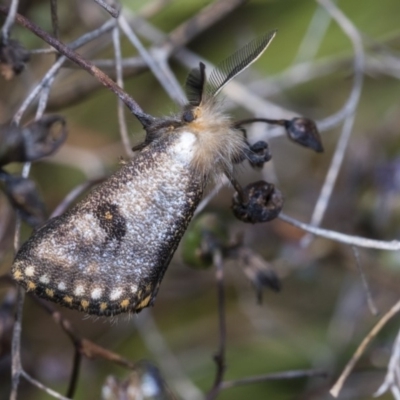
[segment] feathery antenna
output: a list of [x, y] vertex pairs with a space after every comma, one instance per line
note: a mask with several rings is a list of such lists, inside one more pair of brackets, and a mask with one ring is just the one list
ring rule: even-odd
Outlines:
[[206, 94], [210, 97], [215, 97], [227, 83], [257, 60], [261, 56], [275, 36], [277, 31], [273, 30], [267, 34], [253, 40], [227, 58], [218, 66], [211, 73], [206, 86]]

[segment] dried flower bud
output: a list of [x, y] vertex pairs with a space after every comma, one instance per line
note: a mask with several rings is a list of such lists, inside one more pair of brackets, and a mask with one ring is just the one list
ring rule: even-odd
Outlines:
[[11, 39], [6, 40], [0, 39], [0, 72], [6, 80], [10, 80], [16, 75], [20, 74], [23, 70], [30, 57], [29, 53], [18, 41]]
[[247, 157], [251, 166], [254, 168], [262, 168], [265, 163], [271, 160], [272, 156], [270, 152], [269, 147], [267, 143], [263, 141], [259, 141], [250, 146], [250, 150], [247, 154]]
[[24, 127], [18, 127], [14, 125], [6, 125], [0, 126], [0, 167], [11, 162], [20, 162], [33, 161], [49, 155], [56, 151], [65, 140], [67, 133], [65, 120], [61, 116], [55, 115], [49, 115]]
[[244, 203], [239, 194], [236, 192], [233, 197], [233, 204], [232, 206], [234, 215], [241, 221], [250, 223], [267, 222], [276, 218], [279, 214], [283, 206], [283, 197], [280, 191], [272, 184], [263, 181], [259, 181], [246, 186], [243, 190]]
[[315, 124], [312, 120], [306, 118], [301, 117], [297, 118], [293, 118], [292, 120], [285, 120], [284, 123], [287, 133], [290, 139], [297, 143], [301, 145], [312, 149], [317, 152], [323, 152], [323, 148], [321, 138], [317, 128]]
[[30, 225], [35, 228], [43, 224], [46, 219], [45, 207], [37, 191], [35, 183], [31, 180], [26, 178], [11, 175], [3, 171], [0, 171], [0, 180], [3, 184], [3, 189], [12, 205], [19, 211], [22, 218], [25, 221]]

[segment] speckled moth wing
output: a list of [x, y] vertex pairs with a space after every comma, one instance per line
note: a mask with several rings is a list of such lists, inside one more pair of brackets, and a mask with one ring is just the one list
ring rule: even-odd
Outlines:
[[34, 234], [21, 248], [17, 255], [12, 268], [13, 277], [28, 291], [71, 308], [97, 315], [114, 315], [125, 311], [137, 312], [153, 302], [163, 275], [202, 195], [204, 182], [190, 167], [190, 153], [184, 151], [184, 135], [166, 135], [148, 146], [106, 181], [93, 190], [86, 198], [65, 214], [51, 220]]

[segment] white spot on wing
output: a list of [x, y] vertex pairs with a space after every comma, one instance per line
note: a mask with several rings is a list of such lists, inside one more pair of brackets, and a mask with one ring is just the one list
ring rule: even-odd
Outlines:
[[46, 273], [45, 275], [42, 275], [39, 279], [40, 282], [46, 284], [48, 284], [50, 281], [49, 277]]
[[60, 282], [58, 285], [58, 289], [62, 291], [65, 291], [66, 289], [66, 284], [64, 282]]
[[131, 291], [132, 293], [136, 293], [138, 290], [138, 286], [136, 285], [132, 285], [131, 287]]
[[25, 271], [25, 275], [29, 277], [32, 277], [34, 275], [35, 271], [35, 270], [34, 266], [30, 266], [26, 267]]
[[80, 296], [84, 294], [85, 293], [85, 289], [83, 285], [79, 285], [75, 287], [74, 293], [76, 296]]
[[101, 298], [102, 293], [102, 289], [98, 287], [92, 290], [91, 295], [92, 299], [97, 299]]
[[116, 300], [120, 298], [123, 292], [122, 288], [117, 288], [113, 290], [110, 295], [110, 299], [112, 300]]

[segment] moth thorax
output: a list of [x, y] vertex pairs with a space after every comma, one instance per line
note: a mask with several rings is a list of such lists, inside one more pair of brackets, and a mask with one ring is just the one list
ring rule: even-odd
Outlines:
[[193, 156], [191, 164], [198, 172], [208, 177], [218, 175], [225, 171], [231, 171], [234, 161], [239, 159], [245, 148], [245, 143], [242, 131], [232, 128], [232, 124], [228, 116], [221, 112], [217, 104], [210, 104], [208, 105], [196, 107], [193, 113], [195, 117], [192, 122], [187, 123], [182, 129], [182, 135], [189, 133], [195, 136], [195, 140], [193, 143]]

